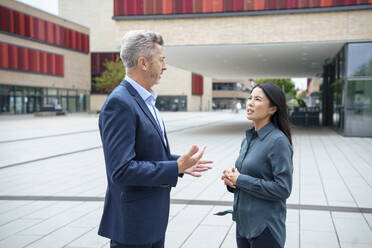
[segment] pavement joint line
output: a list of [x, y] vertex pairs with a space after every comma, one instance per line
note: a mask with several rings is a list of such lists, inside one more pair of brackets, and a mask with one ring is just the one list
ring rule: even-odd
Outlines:
[[85, 149], [75, 151], [64, 153], [54, 155], [40, 158], [32, 160], [25, 161], [17, 163], [1, 166], [0, 165], [0, 170], [12, 167], [26, 164], [35, 162], [49, 159], [59, 157], [73, 154], [77, 153], [84, 152], [100, 148], [102, 148], [102, 146], [95, 146], [97, 147], [92, 147]]
[[[49, 159], [59, 157], [73, 154], [92, 150], [102, 148], [102, 145], [98, 146], [85, 149], [75, 151], [64, 153], [54, 155], [40, 158], [32, 160], [25, 161], [12, 164], [10, 164], [2, 166], [0, 164], [0, 170], [16, 166], [18, 166], [26, 164], [35, 162]], [[203, 125], [195, 126], [191, 126], [186, 128], [182, 128], [169, 131], [166, 133], [173, 133], [183, 131], [188, 129], [192, 129], [197, 128], [204, 127], [212, 125], [216, 125], [223, 122], [227, 122], [225, 121], [221, 121], [217, 123], [215, 122], [210, 122]], [[65, 134], [61, 134], [57, 136], [60, 136]], [[1, 144], [1, 140], [0, 142]]]
[[[95, 202], [99, 202], [104, 201], [104, 197], [86, 196], [20, 196], [15, 196], [1, 195], [0, 200], [7, 201], [63, 201], [74, 201]], [[298, 209], [305, 210], [328, 211], [339, 212], [364, 213], [372, 213], [372, 208], [345, 207], [341, 206], [309, 205], [311, 204], [287, 204], [287, 209], [300, 210]], [[224, 201], [204, 200], [182, 199], [171, 199], [170, 202], [171, 204], [192, 205], [200, 205], [221, 206], [225, 206], [232, 207], [233, 203], [232, 201]]]
[[[48, 138], [55, 137], [63, 136], [68, 135], [80, 134], [82, 133], [97, 132], [100, 130], [98, 129], [93, 129], [91, 130], [87, 130], [81, 131], [71, 132], [56, 134], [48, 135], [44, 136], [40, 136], [25, 138], [10, 140], [0, 140], [0, 144], [7, 143], [11, 143], [15, 142], [32, 140]], [[190, 127], [182, 128], [170, 131], [167, 132], [170, 133], [180, 131], [191, 128], [200, 127], [200, 126], [192, 126]], [[168, 123], [177, 122], [186, 120], [184, 119], [178, 119], [176, 120], [172, 120], [166, 122]], [[206, 126], [214, 122], [209, 122], [201, 126]], [[200, 116], [196, 116], [198, 117], [193, 117], [196, 118], [200, 118]], [[187, 118], [187, 120], [190, 120], [190, 118]]]
[[0, 144], [6, 143], [10, 143], [22, 141], [26, 141], [30, 140], [41, 139], [55, 137], [71, 135], [84, 133], [95, 132], [100, 131], [97, 129], [93, 129], [95, 130], [90, 130], [80, 131], [64, 133], [49, 135], [43, 136], [39, 136], [26, 138], [10, 140], [6, 140], [0, 141]]

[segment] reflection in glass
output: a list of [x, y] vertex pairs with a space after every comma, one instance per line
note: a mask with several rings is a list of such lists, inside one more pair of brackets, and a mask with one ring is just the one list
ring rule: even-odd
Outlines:
[[348, 45], [348, 69], [347, 71], [348, 77], [361, 77], [372, 76], [372, 43], [354, 43]]
[[350, 80], [348, 83], [347, 94], [346, 114], [347, 112], [346, 121], [345, 133], [349, 136], [372, 136], [372, 80], [365, 80], [355, 81]]

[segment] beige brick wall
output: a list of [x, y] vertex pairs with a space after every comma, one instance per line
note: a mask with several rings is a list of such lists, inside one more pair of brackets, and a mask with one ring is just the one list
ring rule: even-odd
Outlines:
[[235, 44], [262, 43], [295, 42], [336, 41], [370, 40], [372, 36], [372, 10], [341, 11], [333, 12], [288, 14], [251, 16], [202, 18], [172, 19], [140, 20], [124, 20], [116, 21], [112, 20], [113, 12], [113, 1], [87, 0], [76, 1], [72, 0], [60, 0], [60, 15], [92, 28], [92, 50], [101, 51], [117, 51], [123, 34], [130, 30], [137, 29], [146, 29], [160, 32], [164, 36], [166, 45]]
[[90, 97], [90, 111], [95, 112], [100, 111], [103, 105], [106, 100], [108, 95], [95, 94], [91, 94]]

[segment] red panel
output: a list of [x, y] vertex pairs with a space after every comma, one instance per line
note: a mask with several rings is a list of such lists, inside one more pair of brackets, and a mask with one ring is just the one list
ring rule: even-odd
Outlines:
[[44, 73], [46, 72], [45, 67], [46, 63], [45, 59], [46, 61], [45, 57], [46, 59], [45, 54], [45, 52], [40, 52], [40, 73]]
[[244, 0], [233, 0], [233, 11], [243, 11], [244, 7]]
[[143, 0], [144, 6], [144, 13], [145, 15], [149, 15], [153, 14], [153, 4], [152, 0]]
[[212, 0], [205, 0], [201, 1], [203, 2], [203, 13], [208, 13], [212, 12], [213, 8], [213, 4]]
[[223, 0], [223, 6], [224, 12], [231, 12], [233, 9], [233, 1], [231, 0]]
[[45, 32], [43, 41], [46, 42], [48, 42], [49, 30], [48, 26], [48, 22], [44, 20], [44, 30]]
[[23, 13], [19, 13], [18, 18], [19, 16], [19, 34], [23, 36], [25, 36], [25, 15]]
[[64, 74], [64, 56], [61, 56], [61, 68], [60, 71], [61, 69], [60, 74], [61, 75], [63, 76]]
[[203, 76], [196, 74], [193, 73], [192, 76], [192, 94], [195, 95], [202, 95], [203, 93]]
[[43, 73], [47, 74], [48, 72], [48, 56], [46, 55], [49, 55], [45, 52], [43, 52], [43, 66], [42, 70], [43, 68]]
[[19, 69], [18, 62], [18, 48], [15, 46], [11, 46], [9, 57], [9, 60], [10, 68], [15, 69]]
[[136, 0], [137, 4], [136, 5], [136, 14], [139, 15], [143, 15], [144, 11], [144, 7], [143, 0]]
[[14, 29], [13, 27], [14, 33], [19, 34], [20, 34], [20, 26], [19, 13], [17, 11], [13, 11], [14, 15], [14, 19], [13, 17], [14, 23], [13, 21]]
[[[276, 9], [285, 9], [286, 7], [286, 0], [277, 0], [276, 4], [275, 8], [276, 6]], [[314, 1], [318, 1], [320, 0], [316, 0]], [[318, 5], [319, 7], [319, 4]]]
[[212, 6], [213, 12], [222, 12], [223, 10], [223, 0], [213, 0], [212, 2]]
[[182, 0], [173, 0], [173, 14], [182, 14]]
[[297, 0], [286, 0], [286, 6], [288, 9], [297, 8], [297, 3], [298, 5]]
[[7, 25], [8, 27], [9, 18], [8, 9], [2, 6], [0, 6], [0, 30], [3, 31], [8, 31]]
[[157, 0], [159, 1], [153, 1], [153, 13], [156, 14], [162, 14], [162, 0]]
[[60, 27], [60, 45], [66, 47], [65, 38], [65, 29], [64, 27]]
[[118, 16], [117, 5], [117, 0], [114, 0], [113, 5], [113, 14], [114, 16]]
[[53, 54], [47, 53], [46, 52], [47, 58], [46, 57], [47, 69], [47, 74], [52, 74], [52, 60]]
[[14, 17], [15, 19], [14, 15], [14, 11], [13, 10], [9, 10], [9, 15], [10, 19], [9, 17], [10, 21], [9, 26], [9, 30], [12, 34], [13, 33], [15, 32], [14, 27]]
[[8, 44], [4, 43], [0, 43], [0, 67], [3, 68], [9, 68], [9, 63], [8, 58], [9, 60], [8, 55], [9, 57], [8, 51], [9, 47]]
[[61, 75], [61, 56], [57, 55], [55, 57], [55, 74], [57, 75]]
[[64, 43], [65, 47], [71, 48], [69, 47], [71, 47], [69, 30], [66, 28], [64, 28]]
[[57, 55], [52, 54], [51, 59], [52, 59], [52, 63], [50, 64], [52, 64], [51, 68], [52, 70], [52, 74], [55, 75], [56, 73], [56, 57]]
[[117, 0], [117, 13], [119, 13], [119, 15], [124, 15], [124, 4], [123, 0]]
[[45, 28], [44, 21], [39, 19], [38, 25], [39, 29], [39, 34], [38, 39], [42, 41], [44, 41], [45, 37]]
[[25, 48], [21, 47], [17, 47], [18, 53], [18, 64], [17, 68], [20, 70], [25, 70]]
[[30, 29], [32, 25], [31, 26], [30, 17], [29, 15], [25, 15], [24, 18], [25, 36], [31, 38], [31, 33]]
[[34, 72], [35, 72], [35, 61], [34, 63], [35, 55], [35, 50], [31, 49], [28, 49], [28, 70]]
[[253, 0], [245, 0], [244, 3], [244, 9], [245, 11], [249, 11], [253, 10]]
[[172, 0], [162, 0], [162, 8], [163, 6], [162, 13], [165, 14], [172, 14], [172, 8], [173, 10], [172, 4]]
[[40, 67], [40, 51], [36, 50], [35, 53], [35, 71], [37, 72], [41, 72]]
[[47, 25], [47, 30], [48, 30], [47, 34], [48, 34], [47, 38], [47, 42], [50, 43], [54, 43], [54, 36], [53, 23], [48, 22]]
[[77, 32], [72, 30], [71, 29], [72, 37], [71, 36], [72, 44], [72, 49], [77, 49]]
[[202, 1], [198, 0], [193, 0], [193, 13], [202, 13], [203, 9], [203, 6]]

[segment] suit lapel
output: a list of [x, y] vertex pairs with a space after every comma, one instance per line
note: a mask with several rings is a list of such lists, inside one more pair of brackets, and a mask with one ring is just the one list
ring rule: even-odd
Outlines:
[[144, 101], [138, 93], [129, 82], [125, 81], [123, 81], [124, 86], [128, 89], [129, 93], [133, 96], [137, 103], [140, 107], [147, 117], [151, 122], [155, 128], [157, 132], [160, 137], [165, 148], [168, 149], [166, 145], [162, 136], [162, 133], [159, 126], [155, 120], [148, 107]]

